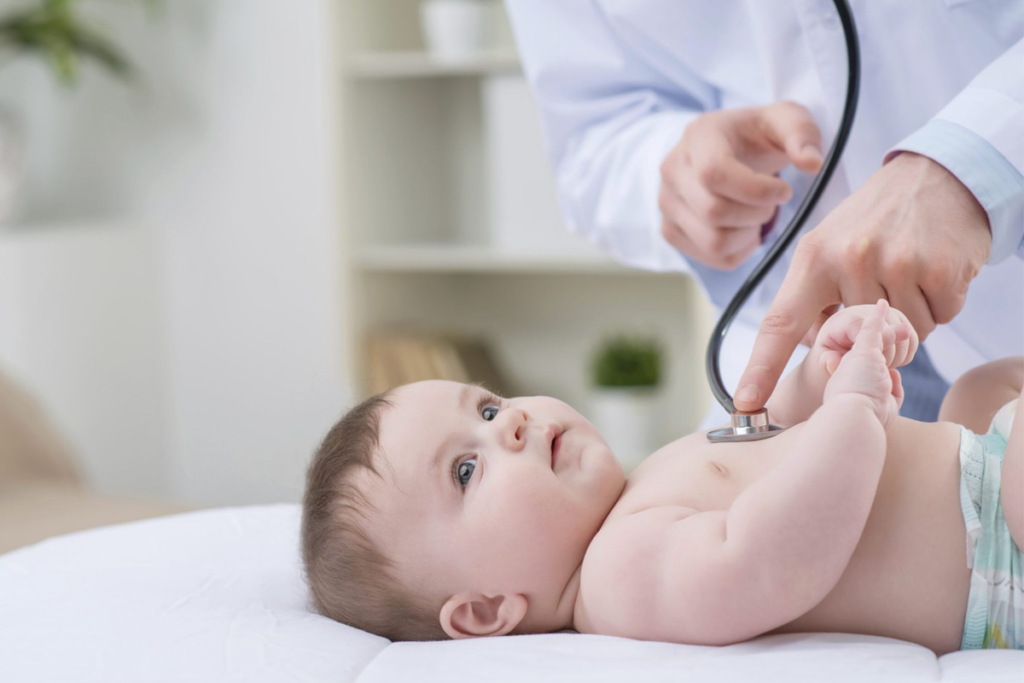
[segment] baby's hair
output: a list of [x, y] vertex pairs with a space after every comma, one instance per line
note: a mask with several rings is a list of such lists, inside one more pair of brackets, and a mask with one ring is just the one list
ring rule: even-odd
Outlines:
[[317, 450], [308, 469], [301, 527], [301, 545], [306, 577], [317, 613], [337, 621], [396, 641], [415, 640], [441, 640], [449, 638], [439, 623], [440, 604], [432, 604], [431, 597], [419, 594], [397, 579], [395, 562], [386, 556], [366, 531], [359, 518], [366, 519], [372, 507], [355, 483], [357, 472], [364, 469], [379, 477], [374, 458], [379, 451], [380, 417], [385, 407], [392, 407], [389, 391], [367, 399], [347, 412], [329, 432]]

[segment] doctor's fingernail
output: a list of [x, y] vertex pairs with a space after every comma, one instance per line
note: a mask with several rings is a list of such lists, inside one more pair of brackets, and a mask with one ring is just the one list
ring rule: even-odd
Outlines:
[[803, 155], [812, 157], [819, 161], [823, 159], [822, 153], [820, 149], [814, 145], [808, 144], [803, 147], [801, 151]]
[[744, 402], [757, 402], [759, 396], [759, 392], [756, 386], [752, 384], [748, 384], [741, 388], [737, 393], [736, 400]]

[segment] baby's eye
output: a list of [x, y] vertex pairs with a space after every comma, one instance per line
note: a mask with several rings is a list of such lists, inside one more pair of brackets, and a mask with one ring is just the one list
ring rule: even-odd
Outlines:
[[482, 410], [482, 414], [485, 420], [492, 421], [496, 416], [500, 408], [495, 405], [488, 405]]
[[462, 488], [465, 488], [471, 478], [476, 466], [475, 464], [476, 458], [470, 458], [458, 464], [456, 470], [456, 479]]

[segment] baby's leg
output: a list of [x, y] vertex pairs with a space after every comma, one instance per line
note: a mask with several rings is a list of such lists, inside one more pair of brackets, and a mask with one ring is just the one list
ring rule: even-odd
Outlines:
[[1018, 548], [1024, 550], [1024, 414], [1024, 390], [1022, 390], [1008, 441], [1001, 474], [1001, 500], [1004, 516], [1011, 535]]
[[[993, 417], [1002, 406], [1019, 397], [1018, 414], [1024, 411], [1024, 357], [1013, 357], [988, 363], [965, 373], [951, 388], [940, 409], [939, 419], [962, 424], [975, 433], [983, 434], [988, 431]], [[1007, 526], [1018, 548], [1024, 549], [1024, 417], [1017, 415], [1012, 427], [1002, 465], [1000, 499]]]
[[947, 394], [940, 409], [938, 419], [963, 425], [977, 434], [986, 433], [995, 414], [1002, 406], [1018, 397], [1024, 387], [1024, 357], [1018, 356], [990, 362], [968, 371], [955, 382]]

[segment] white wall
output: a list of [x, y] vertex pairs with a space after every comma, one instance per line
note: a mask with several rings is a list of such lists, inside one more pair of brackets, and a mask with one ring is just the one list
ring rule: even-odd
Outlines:
[[165, 496], [168, 485], [166, 466], [168, 456], [164, 415], [168, 406], [163, 378], [164, 346], [161, 330], [161, 306], [157, 276], [159, 260], [155, 233], [126, 226], [80, 223], [0, 234], [0, 369], [31, 387], [32, 392], [43, 400], [62, 433], [74, 444], [83, 470], [97, 489]]
[[[343, 407], [348, 395], [342, 373], [341, 327], [343, 319], [336, 205], [336, 97], [331, 0], [173, 0], [155, 18], [119, 3], [83, 3], [83, 10], [102, 9], [105, 21], [141, 68], [144, 87], [132, 90], [89, 72], [81, 90], [71, 96], [55, 91], [38, 67], [22, 65], [0, 76], [0, 103], [12, 94], [31, 131], [29, 224], [88, 217], [152, 231], [156, 268], [136, 274], [138, 286], [157, 292], [159, 341], [153, 384], [156, 441], [161, 445], [164, 492], [204, 503], [229, 504], [298, 499], [308, 455]], [[91, 465], [95, 479], [109, 489], [147, 488], [141, 478], [132, 483], [109, 476], [130, 454], [124, 450]], [[94, 432], [115, 433], [119, 423], [106, 414]], [[108, 395], [139, 391], [123, 382], [105, 388]], [[43, 375], [41, 359], [23, 375]], [[65, 414], [75, 407], [48, 400]]]

